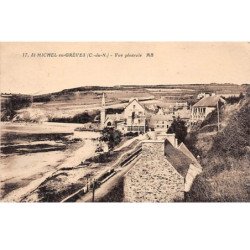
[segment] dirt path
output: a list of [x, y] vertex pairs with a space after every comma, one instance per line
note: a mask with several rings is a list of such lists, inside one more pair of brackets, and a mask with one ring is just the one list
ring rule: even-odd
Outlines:
[[120, 147], [114, 149], [116, 150], [113, 151], [119, 151], [126, 147], [127, 147], [135, 141], [139, 139], [140, 140], [145, 137], [141, 136], [143, 135], [138, 135], [140, 136], [135, 137], [124, 142]]
[[[110, 192], [111, 192], [114, 187], [118, 184], [122, 177], [124, 177], [126, 174], [135, 164], [140, 158], [141, 157], [138, 157], [135, 159], [130, 163], [126, 166], [122, 168], [118, 169], [117, 173], [107, 181], [100, 186], [100, 187], [95, 190], [95, 201], [97, 201], [101, 199], [105, 196]], [[79, 199], [78, 198], [77, 202], [92, 202], [92, 199], [93, 195], [91, 191], [89, 192]]]

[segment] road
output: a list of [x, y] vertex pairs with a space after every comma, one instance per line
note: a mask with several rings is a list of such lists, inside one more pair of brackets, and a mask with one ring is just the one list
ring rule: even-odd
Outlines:
[[[140, 156], [136, 158], [126, 166], [123, 167], [118, 169], [117, 173], [95, 190], [95, 201], [97, 201], [104, 197], [105, 196], [110, 192], [111, 192], [114, 187], [118, 184], [122, 177], [124, 177], [135, 164], [140, 158]], [[77, 200], [77, 202], [92, 202], [92, 193], [91, 191], [89, 192]]]

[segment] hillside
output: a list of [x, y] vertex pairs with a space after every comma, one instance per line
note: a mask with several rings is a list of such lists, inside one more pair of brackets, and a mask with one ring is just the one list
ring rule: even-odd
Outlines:
[[1, 120], [4, 121], [13, 120], [11, 119], [22, 121], [48, 121], [52, 119], [71, 118], [76, 115], [82, 114], [86, 111], [95, 111], [94, 113], [100, 109], [102, 94], [105, 92], [106, 105], [111, 105], [115, 108], [123, 108], [132, 96], [142, 101], [146, 101], [150, 100], [154, 102], [160, 101], [165, 103], [186, 102], [191, 104], [197, 101], [196, 98], [197, 94], [201, 92], [214, 92], [222, 94], [240, 94], [241, 92], [245, 92], [247, 85], [223, 84], [164, 84], [161, 85], [123, 85], [111, 87], [89, 86], [67, 89], [57, 92], [40, 95], [28, 96], [25, 103], [23, 103], [23, 98], [16, 99], [13, 95], [7, 99], [2, 97], [5, 94], [1, 94]]
[[172, 101], [181, 100], [188, 101], [193, 96], [201, 92], [206, 92], [210, 93], [215, 92], [218, 94], [238, 94], [246, 91], [247, 84], [239, 85], [227, 83], [224, 84], [213, 83], [209, 84], [171, 84], [149, 85], [119, 85], [111, 87], [99, 86], [89, 86], [67, 89], [57, 92], [34, 96], [34, 102], [58, 102], [74, 100], [77, 99], [82, 101], [79, 102], [86, 104], [91, 104], [96, 103], [96, 99], [99, 99], [104, 91], [107, 95], [107, 102], [112, 103], [122, 101], [127, 101], [131, 97], [145, 98], [149, 98], [153, 96], [161, 98], [161, 96], [166, 97], [167, 100], [174, 100]]
[[[221, 119], [221, 128], [219, 132], [216, 132], [215, 117], [209, 116], [201, 128], [194, 132], [192, 132], [187, 142], [190, 148], [196, 155], [199, 154], [201, 159], [201, 164], [203, 167], [203, 173], [197, 177], [190, 192], [187, 196], [187, 201], [216, 202], [250, 202], [250, 180], [249, 176], [250, 158], [250, 130], [249, 126], [250, 122], [250, 98], [248, 93], [245, 98], [238, 103], [226, 105], [220, 109]], [[208, 131], [205, 127], [208, 129], [209, 125], [214, 128]]]

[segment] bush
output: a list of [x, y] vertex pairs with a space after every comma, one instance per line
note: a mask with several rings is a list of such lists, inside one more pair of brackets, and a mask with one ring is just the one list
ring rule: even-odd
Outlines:
[[122, 108], [107, 108], [106, 110], [106, 114], [116, 114], [116, 113], [120, 114], [125, 110]]
[[111, 150], [117, 145], [121, 142], [122, 135], [120, 131], [116, 130], [113, 128], [104, 128], [102, 131], [102, 135], [100, 139], [105, 142], [107, 142], [109, 149], [111, 149]]
[[238, 102], [244, 98], [244, 96], [241, 92], [239, 96], [230, 96], [227, 98], [224, 97], [224, 99], [225, 99], [227, 103], [232, 104], [238, 103]]
[[201, 125], [200, 126], [201, 128], [207, 125], [211, 125], [212, 124], [217, 123], [218, 116], [217, 109], [214, 110], [210, 113], [208, 115], [205, 119], [206, 120], [202, 121]]
[[85, 112], [81, 114], [77, 114], [72, 118], [72, 122], [75, 123], [84, 123], [93, 122], [93, 117], [91, 116], [86, 112]]
[[238, 158], [246, 153], [247, 149], [250, 145], [250, 127], [249, 129], [250, 119], [249, 115], [250, 113], [250, 104], [242, 106], [238, 113], [233, 116], [230, 122], [227, 126], [222, 132], [218, 133], [214, 140], [213, 145], [211, 152], [212, 154], [221, 155], [230, 155]]
[[[245, 100], [243, 104], [236, 114], [230, 117], [230, 120], [225, 128], [210, 139], [212, 139], [212, 146], [205, 155], [203, 154], [201, 165], [203, 166], [203, 171], [195, 180], [189, 192], [186, 197], [186, 201], [198, 201], [221, 202], [242, 202], [249, 201], [249, 182], [247, 178], [247, 174], [249, 170], [250, 127], [249, 129], [250, 119], [249, 115], [250, 109], [250, 100]], [[189, 143], [194, 146], [196, 143], [197, 138], [192, 139]]]
[[209, 182], [200, 175], [201, 176], [197, 176], [193, 183], [191, 190], [186, 195], [186, 201], [189, 202], [206, 202], [210, 201], [211, 203], [212, 192], [212, 188]]
[[198, 140], [197, 135], [198, 137], [198, 132], [190, 132], [186, 138], [185, 139], [185, 144], [192, 153], [196, 156], [201, 155], [202, 152], [196, 147], [196, 144]]
[[135, 137], [139, 135], [139, 133], [137, 132], [129, 132], [125, 134], [124, 135], [124, 136], [129, 137]]
[[178, 143], [184, 142], [187, 135], [187, 129], [185, 121], [182, 120], [178, 117], [176, 120], [175, 118], [167, 132], [168, 133], [175, 133], [175, 135], [178, 141]]
[[112, 152], [113, 153], [108, 152], [104, 152], [102, 153], [97, 155], [90, 158], [86, 160], [87, 162], [100, 163], [107, 163], [113, 160], [113, 159], [116, 155], [116, 153]]
[[12, 97], [5, 102], [0, 105], [2, 105], [1, 109], [3, 109], [0, 111], [4, 111], [4, 115], [1, 119], [4, 121], [11, 120], [16, 115], [16, 111], [22, 108], [24, 108], [30, 106], [31, 102], [31, 98], [28, 96], [17, 95], [13, 95]]
[[72, 117], [63, 117], [59, 118], [55, 117], [53, 118], [49, 118], [49, 122], [70, 123], [80, 123], [84, 124], [85, 123], [94, 122], [95, 114], [90, 114], [86, 112], [78, 114], [77, 114]]

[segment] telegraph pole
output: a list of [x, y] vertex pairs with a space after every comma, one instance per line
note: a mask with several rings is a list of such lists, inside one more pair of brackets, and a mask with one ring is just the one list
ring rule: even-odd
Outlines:
[[219, 101], [218, 99], [217, 106], [217, 111], [218, 125], [218, 131], [219, 133], [220, 126], [220, 122], [219, 118], [220, 120], [219, 115]]
[[89, 190], [89, 187], [88, 176], [86, 177], [87, 179], [87, 185], [86, 192], [90, 191]]
[[92, 186], [92, 202], [94, 202], [95, 188], [95, 184], [96, 180], [94, 178]]

